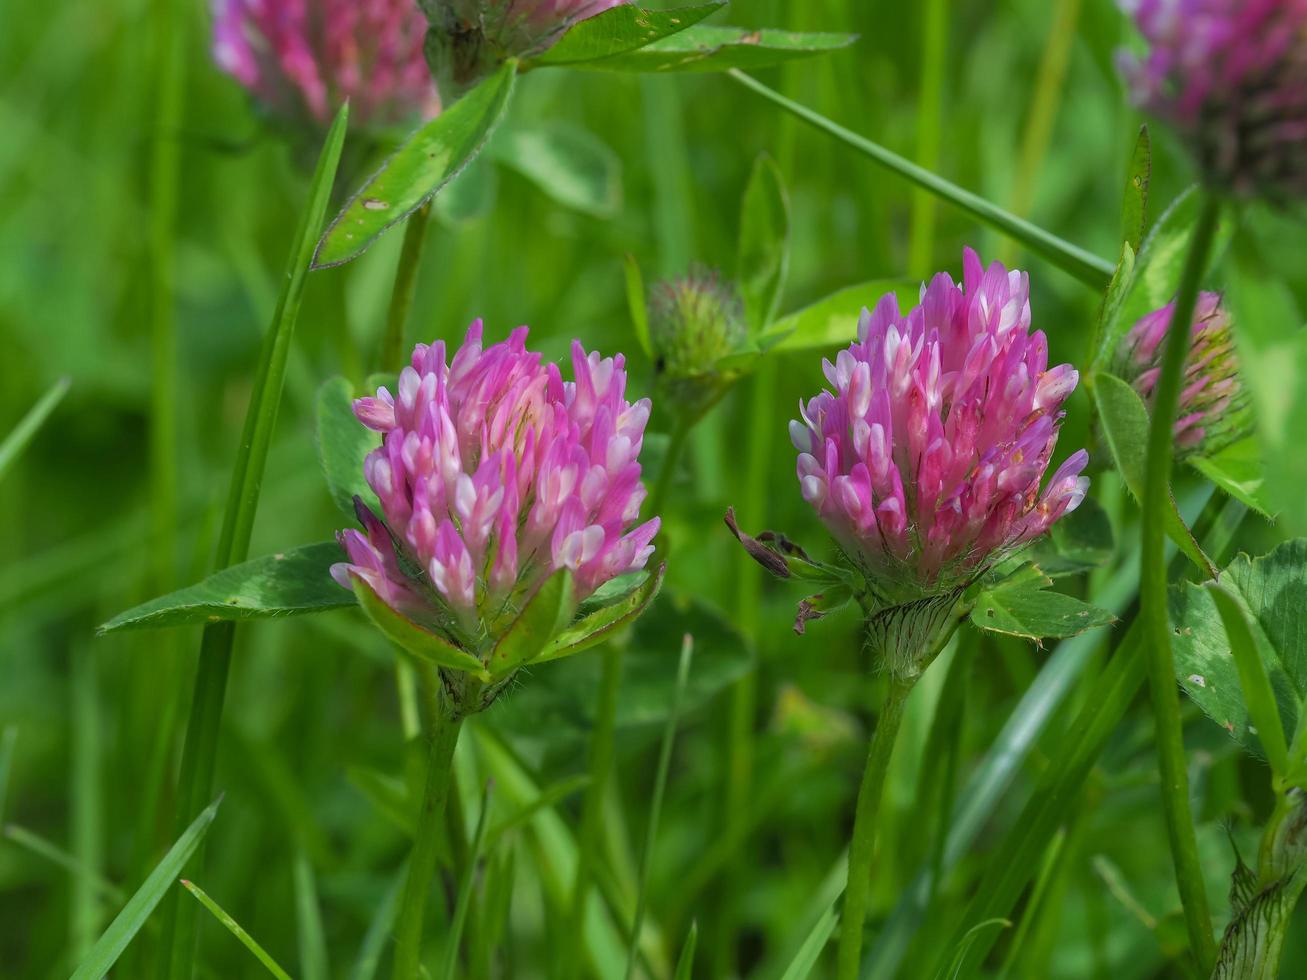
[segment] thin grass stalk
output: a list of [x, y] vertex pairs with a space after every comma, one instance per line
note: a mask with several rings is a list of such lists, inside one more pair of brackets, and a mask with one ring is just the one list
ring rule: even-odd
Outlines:
[[986, 199], [962, 188], [799, 103], [787, 98], [738, 69], [730, 69], [727, 74], [745, 87], [923, 189], [950, 203], [1001, 233], [1014, 239], [1097, 292], [1105, 290], [1115, 269], [1111, 263], [995, 205]]
[[887, 696], [869, 746], [868, 755], [857, 799], [853, 831], [849, 852], [847, 881], [845, 889], [838, 952], [837, 977], [841, 980], [857, 980], [860, 972], [862, 943], [870, 888], [871, 867], [874, 854], [877, 818], [889, 764], [907, 700], [914, 684], [913, 679], [904, 679], [891, 674]]
[[406, 221], [404, 237], [396, 271], [381, 348], [380, 367], [383, 372], [398, 372], [404, 364], [406, 350], [406, 326], [415, 296], [417, 277], [430, 225], [431, 203], [420, 206]]
[[1204, 200], [1182, 272], [1152, 407], [1142, 504], [1141, 555], [1141, 613], [1161, 776], [1163, 809], [1191, 949], [1201, 975], [1209, 974], [1217, 953], [1189, 798], [1189, 788], [1179, 697], [1175, 676], [1167, 602], [1168, 584], [1165, 555], [1165, 525], [1173, 457], [1173, 427], [1177, 412], [1191, 323], [1201, 281], [1207, 266], [1221, 210], [1221, 200], [1208, 192]]
[[[324, 216], [344, 140], [348, 115], [348, 105], [341, 107], [326, 138], [311, 184], [310, 195], [293, 241], [288, 274], [264, 343], [235, 463], [217, 551], [216, 568], [224, 568], [246, 559], [285, 376], [288, 356], [314, 246]], [[211, 799], [222, 713], [235, 633], [235, 623], [228, 621], [208, 625], [203, 632], [188, 725], [177, 786], [177, 824], [183, 831]], [[178, 890], [166, 903], [159, 975], [175, 980], [185, 980], [193, 975], [197, 905]], [[203, 849], [198, 847], [186, 870], [190, 878], [203, 864]]]
[[[1029, 214], [1064, 91], [1064, 84], [1080, 11], [1081, 0], [1057, 0], [1051, 28], [1044, 49], [1034, 86], [1015, 173], [1011, 203], [1012, 213], [1023, 218]], [[1009, 266], [1015, 262], [1017, 250], [1012, 239], [1007, 239], [999, 259]]]
[[[917, 138], [916, 158], [925, 169], [934, 170], [938, 165], [942, 126], [942, 106], [948, 32], [948, 0], [927, 0], [922, 6], [922, 28], [923, 36], [918, 109], [916, 119]], [[933, 257], [938, 199], [924, 188], [913, 191], [909, 237], [908, 270], [914, 276], [927, 280], [934, 270]]]

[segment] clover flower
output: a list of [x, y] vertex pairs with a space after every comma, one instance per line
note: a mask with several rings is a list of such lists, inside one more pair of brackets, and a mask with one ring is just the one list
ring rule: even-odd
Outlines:
[[411, 0], [215, 0], [213, 54], [218, 65], [251, 92], [260, 103], [275, 114], [324, 124], [343, 101], [350, 100], [353, 119], [367, 124], [387, 125], [436, 114], [440, 103], [423, 56], [425, 21]]
[[427, 55], [431, 70], [443, 91], [453, 96], [474, 84], [507, 58], [536, 55], [550, 47], [574, 24], [620, 4], [626, 0], [418, 0], [428, 20]]
[[[1198, 298], [1185, 363], [1179, 415], [1173, 429], [1178, 456], [1213, 452], [1249, 433], [1252, 421], [1246, 395], [1238, 376], [1238, 365], [1230, 319], [1217, 293], [1201, 292]], [[1165, 338], [1175, 310], [1173, 302], [1140, 318], [1124, 337], [1116, 355], [1115, 371], [1128, 381], [1150, 407], [1160, 368]]]
[[444, 341], [417, 346], [393, 393], [384, 388], [354, 403], [356, 417], [383, 437], [366, 459], [365, 475], [381, 504], [380, 517], [356, 500], [363, 531], [347, 530], [337, 535], [350, 560], [332, 567], [333, 577], [347, 588], [359, 577], [394, 611], [474, 652], [508, 628], [517, 612], [555, 571], [569, 569], [574, 584], [573, 605], [616, 576], [643, 568], [651, 554], [658, 518], [633, 527], [645, 496], [639, 460], [650, 401], [627, 402], [623, 357], [603, 358], [572, 343], [573, 382], [564, 382], [558, 367], [525, 348], [527, 327], [516, 328], [505, 341], [483, 348], [481, 321], [472, 322], [461, 347], [447, 363]]
[[1301, 196], [1307, 193], [1307, 0], [1127, 0], [1125, 4], [1151, 48], [1145, 57], [1122, 56], [1122, 66], [1138, 104], [1172, 124], [1186, 138], [1207, 180], [1241, 195]]
[[801, 490], [881, 603], [903, 602], [959, 588], [1040, 535], [1083, 500], [1089, 481], [1080, 475], [1089, 458], [1082, 449], [1066, 460], [1040, 490], [1056, 445], [1063, 404], [1078, 382], [1077, 372], [1067, 364], [1049, 368], [1047, 342], [1042, 331], [1031, 333], [1027, 275], [995, 263], [984, 269], [975, 252], [965, 250], [962, 286], [942, 272], [921, 288], [920, 303], [903, 315], [893, 294], [883, 297], [872, 312], [863, 311], [856, 342], [822, 367], [832, 387], [800, 406], [801, 420], [790, 423]]

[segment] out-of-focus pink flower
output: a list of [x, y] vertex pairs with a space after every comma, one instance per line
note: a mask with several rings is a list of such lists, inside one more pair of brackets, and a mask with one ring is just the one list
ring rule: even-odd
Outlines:
[[338, 536], [351, 561], [332, 567], [335, 579], [350, 588], [352, 575], [362, 578], [393, 608], [418, 622], [457, 623], [467, 636], [484, 636], [508, 609], [519, 608], [555, 570], [571, 569], [579, 600], [613, 577], [645, 567], [659, 523], [658, 517], [634, 527], [645, 493], [638, 460], [651, 404], [646, 398], [630, 404], [625, 397], [626, 374], [622, 355], [605, 359], [572, 343], [573, 382], [564, 382], [558, 367], [525, 348], [527, 327], [515, 329], [506, 340], [483, 349], [481, 321], [472, 323], [462, 345], [447, 364], [444, 341], [417, 346], [392, 395], [386, 388], [355, 402], [355, 413], [362, 424], [382, 434], [382, 444], [366, 458], [365, 475], [381, 504], [383, 521], [358, 504], [364, 531], [345, 530]]
[[1123, 67], [1138, 103], [1176, 127], [1187, 138], [1207, 179], [1240, 194], [1267, 193], [1274, 196], [1307, 194], [1307, 0], [1122, 0], [1151, 47], [1145, 58], [1122, 56]]
[[440, 103], [422, 52], [426, 23], [413, 0], [215, 0], [213, 50], [215, 61], [273, 113], [325, 123], [344, 100], [349, 99], [355, 123], [385, 125], [437, 114]]
[[527, 57], [541, 53], [557, 41], [574, 24], [627, 1], [623, 0], [420, 0], [420, 5], [430, 24], [427, 53], [433, 75], [447, 94], [454, 95], [473, 84], [509, 57]]
[[1027, 275], [995, 263], [985, 269], [974, 251], [966, 249], [962, 287], [942, 272], [921, 288], [920, 303], [903, 315], [893, 294], [886, 295], [859, 323], [858, 340], [823, 367], [833, 391], [824, 391], [801, 407], [802, 421], [791, 422], [791, 439], [799, 452], [797, 469], [803, 497], [815, 508], [848, 557], [865, 571], [870, 587], [893, 600], [957, 588], [1045, 532], [1059, 517], [1078, 506], [1087, 491], [1086, 452], [1077, 451], [1040, 487], [1056, 445], [1062, 405], [1078, 383], [1078, 373], [1067, 364], [1049, 368], [1047, 342], [1043, 332], [1031, 333]]
[[[1201, 292], [1198, 297], [1185, 362], [1185, 374], [1174, 432], [1178, 455], [1213, 452], [1249, 433], [1252, 425], [1245, 389], [1241, 386], [1230, 318], [1216, 292]], [[1124, 337], [1114, 359], [1114, 369], [1131, 384], [1150, 407], [1159, 373], [1164, 341], [1174, 313], [1173, 302], [1142, 317]]]

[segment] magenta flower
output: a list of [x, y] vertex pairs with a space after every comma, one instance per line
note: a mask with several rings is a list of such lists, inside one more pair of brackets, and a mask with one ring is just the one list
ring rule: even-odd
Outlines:
[[650, 401], [627, 402], [623, 357], [603, 358], [572, 343], [573, 382], [564, 382], [558, 367], [525, 348], [527, 327], [519, 327], [504, 341], [483, 349], [481, 321], [472, 323], [462, 345], [447, 364], [444, 341], [418, 346], [393, 395], [385, 388], [354, 403], [359, 422], [382, 434], [382, 444], [368, 455], [364, 472], [382, 507], [380, 518], [356, 501], [363, 532], [348, 529], [337, 536], [351, 559], [331, 569], [338, 582], [351, 589], [357, 575], [388, 605], [415, 623], [441, 632], [474, 651], [506, 628], [518, 610], [556, 570], [571, 571], [577, 602], [614, 577], [643, 568], [653, 550], [651, 542], [659, 526], [658, 517], [634, 527], [645, 495], [639, 460]]
[[436, 115], [440, 103], [424, 58], [423, 47], [426, 23], [412, 0], [215, 0], [213, 54], [218, 65], [250, 91], [261, 104], [278, 115], [325, 123], [344, 100], [350, 100], [352, 118], [365, 124], [386, 125]]
[[885, 295], [872, 312], [863, 311], [856, 342], [822, 367], [834, 391], [824, 391], [801, 407], [802, 421], [791, 422], [791, 439], [799, 452], [797, 468], [802, 493], [882, 600], [898, 601], [960, 587], [1040, 535], [1081, 502], [1087, 490], [1085, 451], [1076, 452], [1040, 487], [1056, 445], [1062, 405], [1079, 381], [1069, 364], [1049, 368], [1045, 334], [1031, 333], [1027, 275], [995, 263], [985, 270], [973, 250], [965, 250], [962, 287], [942, 272], [921, 289], [920, 304], [903, 315], [893, 294]]
[[[1203, 291], [1198, 297], [1185, 364], [1184, 386], [1181, 391], [1179, 416], [1173, 428], [1178, 455], [1211, 453], [1249, 433], [1252, 424], [1246, 394], [1240, 383], [1230, 319], [1217, 293]], [[1130, 383], [1151, 408], [1153, 394], [1160, 371], [1164, 340], [1173, 316], [1174, 302], [1141, 317], [1123, 339], [1115, 359], [1115, 370]]]
[[1146, 58], [1123, 57], [1123, 67], [1138, 103], [1175, 126], [1188, 141], [1206, 178], [1239, 194], [1307, 195], [1307, 0], [1125, 0], [1124, 5], [1151, 46]]

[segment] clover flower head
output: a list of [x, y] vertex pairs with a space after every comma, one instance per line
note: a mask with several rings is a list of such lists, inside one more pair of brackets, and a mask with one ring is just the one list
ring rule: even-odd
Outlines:
[[354, 403], [360, 423], [381, 434], [381, 443], [366, 459], [365, 474], [381, 505], [381, 516], [357, 502], [362, 530], [346, 530], [337, 535], [350, 560], [332, 567], [333, 576], [347, 588], [357, 576], [393, 609], [421, 625], [433, 625], [471, 641], [495, 637], [548, 577], [560, 569], [571, 570], [578, 602], [611, 578], [643, 568], [651, 554], [658, 518], [635, 525], [645, 496], [639, 457], [651, 402], [625, 400], [626, 374], [622, 355], [605, 359], [572, 343], [573, 382], [565, 382], [558, 367], [526, 349], [527, 327], [515, 329], [506, 340], [484, 348], [481, 321], [472, 323], [461, 346], [448, 361], [443, 341], [417, 346], [393, 393], [385, 388]]
[[1055, 450], [1063, 403], [1075, 388], [1079, 374], [1067, 364], [1049, 368], [1047, 341], [1042, 331], [1031, 332], [1028, 276], [995, 263], [984, 269], [976, 253], [966, 249], [962, 285], [941, 272], [921, 288], [919, 304], [903, 314], [893, 293], [884, 296], [872, 311], [863, 310], [856, 342], [822, 367], [832, 388], [800, 405], [800, 419], [789, 424], [802, 493], [883, 602], [905, 602], [959, 588], [1039, 536], [1084, 499], [1089, 481], [1080, 475], [1089, 459], [1083, 449], [1072, 454], [1046, 482], [1044, 476]]
[[742, 301], [734, 285], [714, 270], [695, 266], [687, 275], [658, 283], [651, 290], [648, 304], [650, 341], [653, 347], [659, 372], [670, 378], [687, 378], [711, 373], [718, 360], [737, 351], [747, 338]]
[[1122, 55], [1121, 64], [1138, 104], [1173, 125], [1189, 144], [1206, 179], [1237, 194], [1283, 197], [1307, 195], [1307, 0], [1125, 0], [1123, 6], [1132, 14], [1150, 49], [1144, 57]]
[[218, 66], [243, 85], [266, 109], [280, 116], [325, 124], [340, 104], [349, 99], [354, 122], [382, 126], [437, 114], [440, 104], [422, 53], [426, 23], [412, 0], [215, 0], [212, 51]]
[[[1213, 452], [1249, 433], [1252, 421], [1246, 393], [1239, 380], [1238, 365], [1230, 319], [1217, 292], [1201, 292], [1198, 297], [1185, 362], [1179, 414], [1173, 429], [1178, 456]], [[1140, 318], [1122, 340], [1115, 357], [1114, 369], [1131, 384], [1150, 407], [1160, 370], [1164, 341], [1174, 313], [1174, 301]]]

